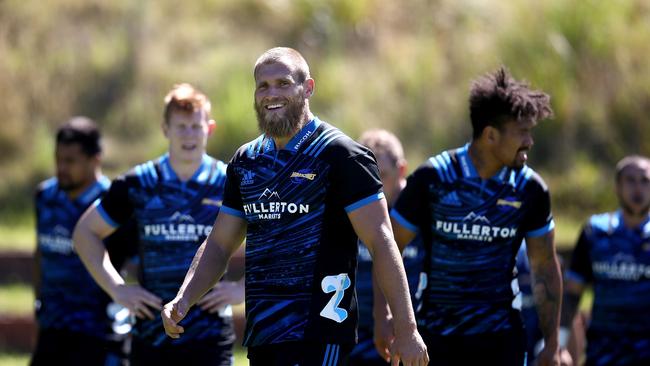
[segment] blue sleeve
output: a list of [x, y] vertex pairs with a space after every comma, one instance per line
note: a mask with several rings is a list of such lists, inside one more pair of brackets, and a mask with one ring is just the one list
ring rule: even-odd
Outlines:
[[227, 167], [223, 203], [220, 211], [239, 217], [245, 218], [240, 188], [240, 177], [237, 173], [237, 169], [232, 160]]
[[391, 212], [391, 217], [400, 224], [407, 229], [414, 232], [419, 232], [421, 227], [426, 224], [427, 218], [431, 215], [428, 211], [428, 203], [431, 198], [428, 191], [428, 179], [427, 166], [422, 166], [407, 178], [407, 184], [400, 194], [394, 207]]

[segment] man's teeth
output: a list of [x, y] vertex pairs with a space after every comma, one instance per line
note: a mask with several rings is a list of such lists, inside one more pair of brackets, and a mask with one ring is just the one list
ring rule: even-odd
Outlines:
[[283, 105], [281, 104], [270, 104], [272, 105], [267, 105], [267, 109], [275, 109], [283, 107]]

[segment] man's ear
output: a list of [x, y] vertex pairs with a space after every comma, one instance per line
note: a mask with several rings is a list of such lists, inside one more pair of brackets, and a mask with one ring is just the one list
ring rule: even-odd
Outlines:
[[500, 137], [500, 131], [496, 128], [492, 126], [486, 126], [483, 131], [482, 135], [485, 136], [486, 140], [491, 144], [497, 143]]
[[213, 133], [216, 128], [216, 121], [212, 119], [211, 118], [208, 122], [208, 136], [209, 136]]
[[310, 98], [313, 94], [315, 89], [315, 83], [313, 79], [309, 78], [307, 79], [306, 79], [304, 83], [305, 91], [305, 96], [306, 98]]
[[163, 133], [166, 138], [169, 138], [169, 127], [167, 122], [163, 121], [161, 124], [162, 129]]

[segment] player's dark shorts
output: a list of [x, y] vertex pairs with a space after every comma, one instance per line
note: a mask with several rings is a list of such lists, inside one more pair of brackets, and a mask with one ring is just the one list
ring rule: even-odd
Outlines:
[[358, 336], [359, 342], [351, 351], [349, 359], [349, 366], [386, 366], [390, 364], [381, 358], [374, 345], [373, 335], [372, 331], [360, 327], [358, 330]]
[[45, 365], [52, 365], [81, 366], [92, 365], [117, 366], [122, 365], [125, 360], [125, 356], [122, 351], [123, 342], [108, 341], [100, 338], [94, 337], [81, 333], [67, 330], [49, 329], [43, 329], [38, 332], [36, 349], [33, 353], [30, 365], [34, 366]]
[[131, 366], [148, 366], [153, 365], [162, 366], [166, 365], [175, 366], [191, 366], [195, 365], [206, 366], [231, 366], [234, 362], [232, 344], [220, 345], [213, 340], [205, 340], [197, 341], [176, 345], [169, 345], [158, 347], [133, 339], [132, 345], [131, 356], [130, 355]]
[[285, 342], [283, 343], [250, 347], [248, 349], [248, 357], [250, 361], [250, 366], [339, 366], [348, 365], [348, 358], [353, 345], [351, 344], [328, 344], [312, 342]]
[[518, 366], [524, 365], [526, 342], [526, 337], [523, 329], [515, 329], [506, 331], [473, 335], [442, 336], [429, 334], [420, 330], [423, 339], [427, 347], [431, 365], [442, 366], [462, 366], [485, 365]]

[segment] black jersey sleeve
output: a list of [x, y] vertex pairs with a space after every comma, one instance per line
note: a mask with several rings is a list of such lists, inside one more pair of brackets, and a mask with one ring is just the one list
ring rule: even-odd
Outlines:
[[239, 170], [236, 166], [235, 158], [233, 158], [227, 167], [223, 203], [220, 211], [239, 217], [244, 217], [243, 201], [241, 196], [240, 183], [241, 179], [237, 171]]
[[548, 188], [541, 178], [535, 173], [533, 179], [533, 184], [529, 184], [531, 197], [525, 218], [522, 224], [522, 229], [526, 237], [538, 237], [544, 235], [549, 232], [554, 228], [554, 223], [551, 211], [551, 205], [550, 196]]
[[114, 227], [117, 227], [127, 222], [132, 216], [134, 211], [134, 207], [129, 197], [129, 182], [134, 180], [127, 177], [129, 176], [120, 176], [113, 181], [107, 193], [101, 200], [97, 208], [100, 214], [108, 224]]
[[382, 185], [377, 164], [373, 154], [369, 150], [362, 148], [358, 153], [338, 159], [332, 164], [330, 178], [332, 193], [342, 205], [348, 213], [383, 197]]
[[423, 218], [428, 217], [427, 204], [429, 195], [427, 187], [428, 187], [426, 170], [431, 168], [424, 165], [419, 168], [407, 178], [407, 184], [400, 194], [391, 213], [391, 217], [406, 228], [414, 232], [418, 232]]
[[589, 283], [593, 281], [593, 271], [591, 262], [590, 251], [591, 243], [589, 237], [589, 227], [585, 226], [582, 230], [572, 254], [569, 268], [566, 274], [567, 278], [582, 283]]

